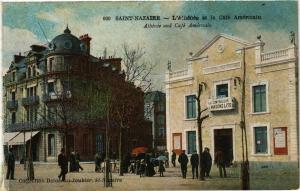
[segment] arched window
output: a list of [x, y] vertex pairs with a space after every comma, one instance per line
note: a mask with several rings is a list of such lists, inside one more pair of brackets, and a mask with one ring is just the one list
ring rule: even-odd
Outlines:
[[55, 138], [54, 134], [48, 134], [48, 156], [55, 156]]

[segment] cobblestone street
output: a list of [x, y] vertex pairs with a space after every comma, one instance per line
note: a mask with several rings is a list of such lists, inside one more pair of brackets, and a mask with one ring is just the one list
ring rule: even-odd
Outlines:
[[[166, 168], [165, 177], [159, 177], [159, 173], [152, 177], [144, 177], [140, 178], [138, 175], [126, 174], [121, 177], [116, 173], [113, 173], [113, 188], [108, 188], [111, 190], [152, 190], [150, 189], [161, 190], [165, 189], [168, 190], [186, 190], [191, 189], [195, 190], [212, 189], [239, 189], [240, 184], [238, 168], [228, 168], [228, 178], [218, 178], [217, 169], [213, 166], [211, 175], [213, 177], [205, 180], [206, 181], [193, 180], [191, 177], [191, 170], [189, 167], [187, 179], [182, 179], [180, 176], [180, 168]], [[21, 165], [16, 165], [15, 180], [5, 180], [5, 186], [7, 190], [12, 191], [18, 190], [31, 191], [36, 191], [61, 190], [65, 191], [70, 190], [74, 191], [79, 190], [103, 190], [103, 181], [102, 183], [103, 173], [94, 173], [94, 164], [82, 164], [84, 171], [77, 173], [67, 173], [67, 182], [60, 182], [57, 177], [59, 170], [57, 164], [35, 164], [35, 182], [26, 182], [26, 172]], [[274, 169], [260, 169], [262, 170], [251, 171], [251, 189], [294, 189], [298, 188], [299, 183], [298, 176], [299, 173], [297, 169], [293, 171]], [[3, 174], [5, 175], [6, 167]]]

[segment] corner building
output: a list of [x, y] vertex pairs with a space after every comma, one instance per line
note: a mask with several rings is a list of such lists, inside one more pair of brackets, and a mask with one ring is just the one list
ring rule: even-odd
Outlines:
[[[15, 55], [9, 69], [4, 77], [4, 123], [5, 127], [4, 144], [13, 148], [17, 160], [21, 160], [25, 154], [29, 155], [30, 141], [32, 150], [31, 154], [34, 161], [56, 161], [62, 147], [66, 148], [67, 156], [74, 150], [80, 154], [82, 160], [94, 160], [95, 152], [105, 154], [106, 143], [111, 153], [119, 153], [120, 130], [122, 133], [122, 153], [126, 153], [136, 146], [144, 146], [151, 147], [151, 123], [144, 121], [144, 94], [142, 90], [125, 81], [125, 76], [121, 68], [121, 58], [103, 57], [98, 58], [90, 54], [90, 46], [91, 38], [86, 34], [79, 37], [74, 36], [67, 26], [62, 34], [58, 35], [46, 46], [32, 45], [30, 50], [24, 55]], [[122, 116], [123, 127], [121, 128], [118, 116]], [[108, 139], [106, 142], [106, 126], [109, 126]], [[108, 102], [109, 99], [109, 106], [110, 110], [106, 110]], [[107, 111], [109, 111], [109, 125], [108, 122]]]
[[205, 119], [202, 125], [203, 148], [208, 147], [213, 158], [216, 150], [222, 150], [225, 154], [227, 164], [242, 161], [242, 133], [240, 128], [242, 91], [241, 81], [244, 65], [246, 70], [245, 81], [245, 122], [247, 135], [248, 157], [251, 165], [274, 167], [283, 164], [292, 164], [296, 167], [299, 159], [298, 146], [299, 131], [298, 120], [298, 65], [295, 45], [291, 44], [288, 48], [269, 52], [264, 51], [264, 42], [260, 40], [253, 43], [225, 34], [221, 34], [216, 36], [198, 51], [187, 59], [186, 69], [178, 71], [167, 70], [165, 80], [166, 88], [167, 146], [168, 152], [175, 150], [178, 154], [185, 149], [189, 155], [196, 150], [199, 154], [198, 145], [197, 114], [197, 103], [195, 99], [198, 92], [198, 86], [201, 82], [206, 85], [200, 97], [201, 109], [208, 108], [203, 114], [208, 114], [209, 118]]

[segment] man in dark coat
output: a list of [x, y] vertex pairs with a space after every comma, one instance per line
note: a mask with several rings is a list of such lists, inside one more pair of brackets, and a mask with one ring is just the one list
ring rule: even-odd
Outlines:
[[72, 151], [70, 155], [70, 161], [69, 168], [69, 172], [73, 172], [76, 171], [76, 156], [74, 151]]
[[146, 176], [150, 177], [154, 176], [156, 172], [155, 172], [153, 163], [152, 163], [150, 159], [151, 157], [148, 155], [146, 155], [145, 159], [146, 167], [145, 172]]
[[203, 154], [203, 158], [204, 166], [205, 175], [206, 177], [210, 177], [210, 172], [212, 164], [212, 160], [211, 156], [209, 152], [209, 148], [205, 147]]
[[187, 170], [188, 158], [186, 154], [185, 155], [185, 150], [183, 150], [178, 159], [178, 163], [179, 162], [181, 166], [181, 170], [182, 176], [185, 180], [186, 177]]
[[171, 158], [173, 166], [174, 167], [176, 167], [176, 154], [174, 150], [173, 149]]
[[67, 174], [68, 170], [68, 162], [64, 152], [65, 152], [63, 147], [61, 150], [61, 152], [58, 156], [58, 165], [60, 166], [61, 170], [61, 171], [58, 177], [60, 179], [62, 176], [62, 181], [65, 181], [65, 175]]
[[196, 173], [196, 177], [198, 180], [198, 171], [199, 161], [199, 157], [196, 151], [195, 150], [191, 157], [192, 172], [193, 178], [194, 180], [195, 171]]
[[101, 158], [99, 154], [97, 153], [96, 152], [95, 159], [95, 172], [99, 172], [101, 169]]
[[81, 165], [80, 164], [80, 156], [78, 152], [75, 152], [75, 158], [76, 170], [78, 173], [80, 168], [81, 170], [82, 172], [83, 170], [83, 169]]
[[215, 154], [215, 163], [216, 163], [218, 168], [219, 168], [220, 177], [223, 177], [223, 173], [225, 178], [227, 175], [226, 176], [225, 161], [224, 154], [221, 150], [217, 150], [217, 152]]
[[14, 155], [12, 151], [12, 148], [10, 148], [8, 153], [7, 160], [7, 170], [6, 179], [7, 179], [11, 178], [10, 179], [14, 180], [14, 173], [15, 163], [15, 159]]

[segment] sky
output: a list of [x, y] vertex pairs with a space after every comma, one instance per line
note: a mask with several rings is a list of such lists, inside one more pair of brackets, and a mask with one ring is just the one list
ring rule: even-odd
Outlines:
[[[108, 55], [114, 55], [122, 58], [122, 46], [125, 42], [131, 47], [141, 46], [145, 48], [144, 60], [157, 66], [152, 72], [153, 90], [164, 90], [164, 79], [168, 61], [172, 61], [172, 70], [184, 69], [186, 65], [186, 59], [190, 52], [196, 52], [217, 34], [224, 33], [245, 39], [250, 42], [255, 42], [257, 35], [261, 35], [265, 44], [265, 51], [284, 48], [289, 46], [289, 35], [290, 31], [298, 32], [297, 1], [291, 1], [242, 2], [234, 1], [230, 2], [200, 1], [172, 1], [170, 2], [7, 2], [2, 4], [2, 75], [7, 70], [15, 54], [27, 52], [32, 44], [44, 44], [63, 32], [67, 25], [76, 37], [87, 33], [92, 37], [91, 46], [91, 53], [98, 57], [103, 55], [103, 50], [107, 48]], [[166, 20], [162, 18], [174, 16], [196, 16], [200, 19], [204, 16], [214, 16], [216, 20], [201, 20], [192, 22], [210, 23], [211, 27], [183, 28], [174, 28], [175, 23], [184, 23], [188, 24], [192, 21], [182, 21]], [[115, 16], [160, 16], [162, 21], [116, 21]], [[262, 16], [260, 20], [233, 20], [234, 15]], [[168, 24], [172, 23], [173, 28], [144, 28], [144, 24]], [[224, 20], [219, 18], [228, 14], [232, 19]], [[105, 21], [102, 17], [111, 17], [111, 21]]]

